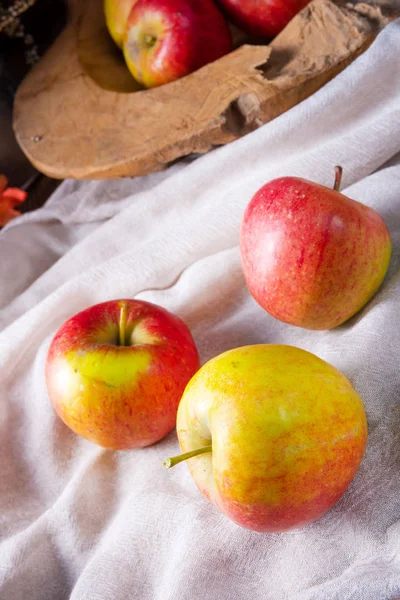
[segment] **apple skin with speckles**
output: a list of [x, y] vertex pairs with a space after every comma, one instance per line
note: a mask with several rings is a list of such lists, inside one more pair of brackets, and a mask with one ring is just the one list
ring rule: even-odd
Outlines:
[[308, 4], [310, 0], [216, 0], [221, 7], [229, 19], [244, 31], [250, 35], [259, 36], [273, 37], [280, 33], [292, 18], [302, 9]]
[[104, 0], [104, 11], [106, 24], [109, 32], [115, 43], [121, 48], [123, 43], [123, 36], [126, 28], [129, 15], [136, 0]]
[[175, 426], [178, 404], [187, 383], [200, 366], [197, 350], [189, 329], [183, 321], [159, 306], [147, 302], [130, 299], [110, 301], [95, 305], [73, 316], [60, 327], [51, 343], [46, 360], [46, 380], [49, 396], [59, 416], [74, 432], [103, 447], [113, 449], [129, 449], [147, 446], [161, 439]]
[[303, 179], [292, 177], [282, 177], [266, 184], [253, 196], [245, 212], [241, 227], [240, 242], [243, 270], [250, 293], [265, 310], [277, 319], [293, 325], [316, 330], [327, 330], [338, 326], [354, 315], [367, 303], [380, 287], [388, 268], [391, 254], [391, 238], [384, 221], [376, 211], [332, 189]]
[[123, 50], [126, 63], [134, 78], [148, 88], [162, 85], [178, 79], [223, 56], [232, 50], [232, 42], [229, 27], [221, 13], [212, 0], [137, 0], [130, 13], [123, 41]]
[[188, 384], [179, 406], [177, 418], [177, 432], [181, 449], [184, 453], [212, 445], [212, 450], [188, 459], [186, 463], [200, 492], [226, 515], [240, 526], [260, 532], [281, 532], [303, 526], [319, 518], [335, 504], [344, 493], [357, 472], [366, 447], [367, 425], [363, 403], [347, 378], [331, 365], [310, 353], [295, 347], [273, 344], [248, 346], [230, 350], [212, 359], [199, 370]]

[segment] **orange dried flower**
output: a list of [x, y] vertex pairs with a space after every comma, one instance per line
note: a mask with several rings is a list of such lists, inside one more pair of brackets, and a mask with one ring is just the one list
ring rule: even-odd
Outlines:
[[4, 175], [0, 175], [0, 226], [4, 226], [11, 220], [21, 214], [19, 211], [15, 210], [15, 206], [20, 204], [26, 200], [27, 196], [27, 192], [24, 191], [17, 188], [7, 188], [8, 181]]

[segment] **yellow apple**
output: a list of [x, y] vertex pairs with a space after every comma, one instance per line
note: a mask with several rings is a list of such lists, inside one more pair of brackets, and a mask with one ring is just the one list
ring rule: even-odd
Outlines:
[[107, 28], [110, 34], [117, 45], [122, 49], [123, 37], [126, 27], [129, 14], [136, 0], [104, 0], [104, 10]]
[[196, 373], [187, 386], [179, 405], [177, 417], [177, 432], [183, 455], [164, 461], [167, 468], [186, 458], [189, 470], [202, 494], [238, 525], [257, 531], [283, 531], [302, 526], [322, 516], [343, 494], [355, 475], [364, 453], [367, 436], [367, 423], [363, 404], [348, 379], [332, 366], [309, 352], [286, 345], [255, 345], [230, 350], [211, 360]]

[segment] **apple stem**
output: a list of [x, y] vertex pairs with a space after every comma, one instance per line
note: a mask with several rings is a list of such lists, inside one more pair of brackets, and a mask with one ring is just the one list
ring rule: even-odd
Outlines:
[[342, 174], [343, 170], [341, 166], [335, 166], [335, 178], [334, 185], [333, 189], [338, 192], [340, 191], [340, 187], [342, 178]]
[[126, 346], [126, 326], [127, 310], [127, 306], [124, 302], [121, 306], [120, 312], [119, 325], [119, 345], [122, 346]]
[[163, 467], [170, 468], [181, 462], [204, 453], [212, 452], [212, 445], [207, 445], [209, 446], [202, 447], [189, 452], [187, 452], [177, 456], [169, 458], [163, 461]]

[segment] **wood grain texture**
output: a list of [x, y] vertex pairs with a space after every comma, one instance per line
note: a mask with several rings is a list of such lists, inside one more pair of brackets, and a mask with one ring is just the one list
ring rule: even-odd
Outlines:
[[43, 173], [56, 178], [102, 178], [140, 175], [162, 169], [179, 158], [194, 153], [202, 153], [238, 138], [281, 114], [317, 90], [363, 52], [392, 17], [379, 7], [365, 4], [338, 5], [328, 0], [314, 0], [268, 45], [243, 45], [219, 60], [178, 81], [150, 90], [141, 89], [131, 77], [105, 29], [101, 0], [70, 0], [70, 21], [52, 47], [25, 79], [18, 90], [14, 110], [14, 127], [19, 144], [32, 162]]

